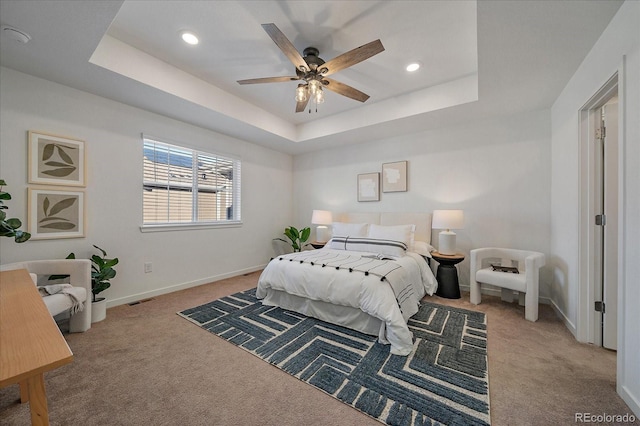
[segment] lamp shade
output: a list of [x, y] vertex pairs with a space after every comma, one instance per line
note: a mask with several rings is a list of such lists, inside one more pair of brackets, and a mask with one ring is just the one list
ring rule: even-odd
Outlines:
[[436, 210], [433, 212], [432, 225], [432, 229], [462, 229], [464, 226], [464, 215], [462, 210]]
[[330, 211], [320, 210], [313, 210], [312, 219], [311, 218], [311, 223], [317, 225], [328, 225], [332, 224], [333, 220], [332, 219], [332, 214]]

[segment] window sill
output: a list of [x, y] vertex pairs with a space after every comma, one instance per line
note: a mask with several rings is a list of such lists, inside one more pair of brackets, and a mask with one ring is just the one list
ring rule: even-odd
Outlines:
[[153, 232], [161, 232], [174, 231], [191, 230], [225, 228], [235, 228], [243, 226], [241, 221], [229, 221], [227, 222], [214, 222], [192, 223], [187, 223], [181, 224], [177, 223], [163, 224], [149, 224], [140, 226], [140, 230], [142, 233]]

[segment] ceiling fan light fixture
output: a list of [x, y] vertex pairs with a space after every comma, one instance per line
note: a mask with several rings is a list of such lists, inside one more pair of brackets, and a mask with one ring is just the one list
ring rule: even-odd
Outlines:
[[322, 88], [319, 88], [316, 93], [315, 96], [315, 103], [318, 104], [323, 103], [325, 98], [324, 99], [324, 94]]
[[310, 81], [309, 82], [309, 90], [312, 95], [316, 95], [317, 92], [321, 85], [321, 83], [317, 80], [312, 80]]
[[418, 62], [414, 62], [409, 64], [406, 66], [406, 71], [410, 72], [414, 72], [418, 70], [420, 67], [422, 65]]
[[305, 102], [307, 99], [307, 89], [306, 85], [300, 83], [296, 89], [296, 94], [295, 98], [296, 102]]
[[191, 45], [196, 45], [200, 42], [196, 34], [190, 31], [183, 31], [180, 33], [183, 41]]

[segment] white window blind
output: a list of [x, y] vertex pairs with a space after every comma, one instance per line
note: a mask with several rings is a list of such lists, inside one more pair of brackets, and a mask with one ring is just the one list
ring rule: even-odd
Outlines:
[[196, 151], [150, 138], [143, 137], [143, 225], [239, 222], [241, 217], [240, 200], [241, 164], [240, 160], [215, 154]]

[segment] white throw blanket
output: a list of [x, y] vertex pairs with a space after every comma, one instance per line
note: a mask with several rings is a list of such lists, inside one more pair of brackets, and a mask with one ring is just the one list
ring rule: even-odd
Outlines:
[[402, 314], [406, 321], [417, 312], [419, 297], [416, 296], [411, 284], [407, 279], [407, 275], [395, 258], [375, 254], [363, 255], [359, 253], [323, 250], [311, 250], [278, 256], [277, 260], [304, 263], [321, 268], [328, 267], [337, 270], [345, 270], [351, 273], [355, 272], [362, 273], [366, 276], [371, 275], [379, 277], [381, 282], [387, 282], [392, 288]]
[[72, 307], [70, 309], [72, 315], [83, 310], [84, 308], [84, 304], [80, 297], [83, 297], [84, 293], [83, 289], [74, 287], [70, 284], [52, 284], [54, 285], [39, 286], [38, 290], [41, 296], [46, 296], [60, 293], [66, 295], [70, 297], [73, 303]]

